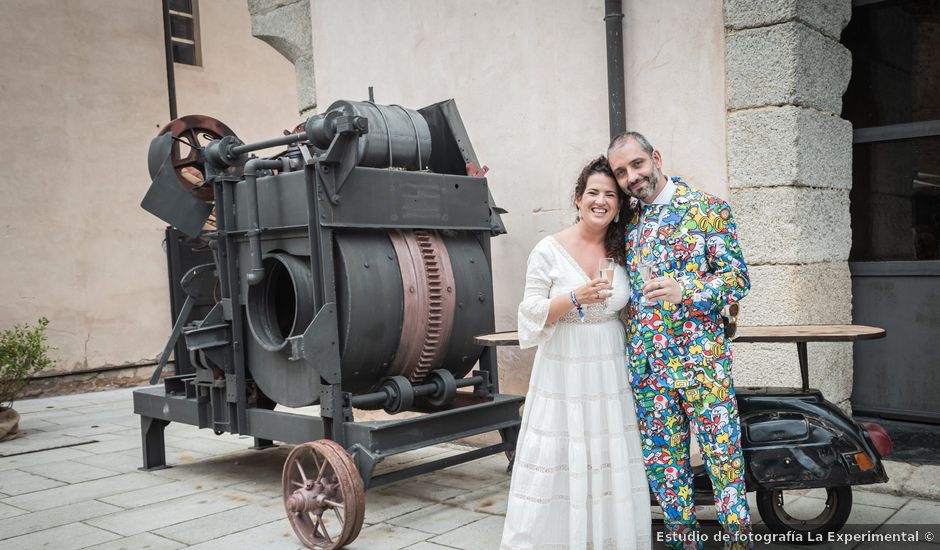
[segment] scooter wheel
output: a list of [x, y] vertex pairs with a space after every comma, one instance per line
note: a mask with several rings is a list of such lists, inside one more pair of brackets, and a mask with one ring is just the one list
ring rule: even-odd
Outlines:
[[[838, 532], [845, 524], [851, 512], [853, 499], [850, 485], [826, 488], [826, 499], [824, 503], [810, 495], [805, 497], [794, 492], [777, 490], [756, 492], [758, 509], [762, 520], [774, 534], [783, 534], [793, 532], [801, 535], [792, 544], [814, 544], [827, 539], [829, 533]], [[797, 499], [801, 499], [800, 505], [794, 505]], [[810, 500], [814, 501], [812, 506], [808, 506]]]

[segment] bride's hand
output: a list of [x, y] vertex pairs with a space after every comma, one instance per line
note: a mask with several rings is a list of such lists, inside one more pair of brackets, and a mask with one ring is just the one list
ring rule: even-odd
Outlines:
[[575, 294], [578, 301], [581, 305], [604, 302], [612, 293], [611, 286], [604, 278], [598, 278], [591, 281], [587, 284], [575, 290]]

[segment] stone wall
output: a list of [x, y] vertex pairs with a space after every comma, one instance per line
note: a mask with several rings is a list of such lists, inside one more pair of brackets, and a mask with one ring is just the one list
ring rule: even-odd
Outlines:
[[[851, 323], [851, 280], [847, 262], [851, 244], [849, 193], [851, 186], [852, 126], [840, 117], [842, 97], [850, 79], [851, 53], [839, 43], [840, 33], [851, 17], [851, 0], [725, 0], [728, 170], [731, 196], [741, 242], [751, 271], [752, 291], [742, 304], [742, 325]], [[800, 379], [795, 344], [739, 344], [734, 347], [737, 385], [797, 385]], [[811, 386], [820, 388], [829, 399], [849, 411], [852, 386], [852, 345], [848, 343], [808, 344]]]

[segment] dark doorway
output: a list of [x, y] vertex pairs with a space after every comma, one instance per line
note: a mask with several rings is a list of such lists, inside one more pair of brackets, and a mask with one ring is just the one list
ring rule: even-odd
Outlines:
[[850, 257], [853, 285], [853, 322], [887, 328], [887, 339], [877, 343], [856, 343], [852, 407], [860, 413], [882, 417], [940, 423], [940, 356], [934, 347], [940, 336], [940, 90], [940, 0], [854, 0], [852, 20], [842, 34], [842, 43], [853, 53], [852, 77], [843, 102], [843, 117], [853, 123], [853, 188], [850, 194], [853, 242]]

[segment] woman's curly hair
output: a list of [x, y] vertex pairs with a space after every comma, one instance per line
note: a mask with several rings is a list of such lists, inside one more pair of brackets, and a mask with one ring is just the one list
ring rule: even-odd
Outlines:
[[587, 181], [592, 174], [602, 174], [614, 179], [620, 208], [619, 221], [612, 221], [608, 227], [605, 237], [605, 248], [607, 256], [613, 258], [615, 262], [621, 265], [625, 265], [625, 228], [632, 216], [634, 207], [628, 196], [621, 190], [614, 177], [606, 157], [602, 155], [588, 162], [582, 169], [580, 174], [577, 178], [574, 195], [575, 200], [580, 199], [585, 191]]

